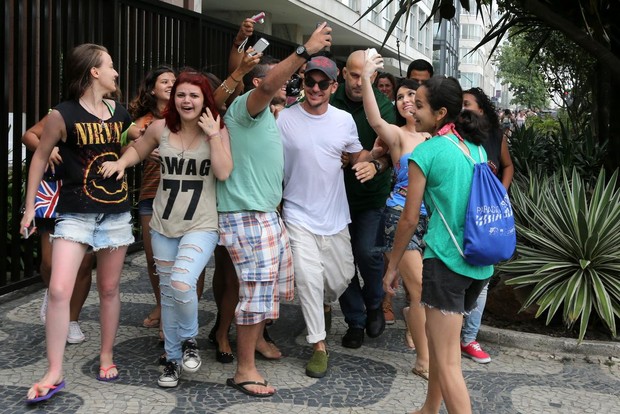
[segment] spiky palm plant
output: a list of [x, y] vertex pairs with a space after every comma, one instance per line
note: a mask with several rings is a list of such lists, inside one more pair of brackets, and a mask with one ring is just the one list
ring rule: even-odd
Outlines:
[[603, 170], [599, 175], [593, 188], [589, 189], [575, 168], [570, 176], [564, 171], [541, 181], [539, 177], [531, 178], [529, 185], [515, 185], [512, 190], [512, 199], [518, 237], [518, 259], [499, 266], [502, 271], [517, 276], [505, 282], [509, 285], [534, 287], [523, 305], [523, 310], [535, 303], [539, 306], [536, 318], [547, 312], [546, 321], [548, 325], [561, 306], [564, 324], [570, 329], [579, 319], [579, 339], [583, 341], [593, 309], [607, 327], [612, 335], [616, 337], [616, 317], [620, 316], [620, 191], [616, 187], [618, 171], [607, 181]]

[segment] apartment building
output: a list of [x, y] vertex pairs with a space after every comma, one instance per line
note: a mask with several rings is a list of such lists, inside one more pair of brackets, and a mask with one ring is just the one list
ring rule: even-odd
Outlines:
[[[496, 99], [500, 99], [502, 94], [501, 86], [496, 87], [496, 70], [492, 62], [489, 58], [491, 49], [494, 43], [491, 42], [474, 51], [473, 50], [479, 43], [490, 28], [492, 24], [492, 16], [481, 17], [476, 15], [476, 12], [473, 7], [470, 12], [464, 9], [461, 10], [460, 17], [460, 34], [458, 50], [459, 58], [459, 62], [458, 67], [459, 71], [458, 78], [463, 89], [468, 89], [474, 87], [480, 87], [489, 96]], [[496, 89], [500, 89], [499, 96]]]
[[[264, 23], [257, 25], [257, 30], [294, 43], [302, 44], [314, 30], [318, 22], [328, 21], [333, 30], [333, 45], [330, 51], [341, 64], [353, 50], [372, 47], [379, 49], [396, 14], [398, 1], [394, 1], [384, 9], [385, 2], [363, 17], [364, 13], [376, 0], [228, 0], [224, 2], [220, 0], [204, 0], [200, 3], [178, 0], [168, 2], [232, 23], [236, 23], [261, 11], [265, 11]], [[424, 24], [430, 14], [431, 0], [425, 0], [413, 7], [407, 21], [403, 15], [399, 20], [393, 32], [387, 40], [381, 54], [386, 58], [385, 70], [397, 76], [404, 76], [408, 65], [413, 59], [424, 59], [432, 62], [433, 46], [432, 21], [428, 24]]]

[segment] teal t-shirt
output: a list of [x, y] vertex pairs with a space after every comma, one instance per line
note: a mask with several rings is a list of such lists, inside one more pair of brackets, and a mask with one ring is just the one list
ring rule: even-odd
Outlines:
[[[456, 273], [475, 279], [485, 279], [493, 275], [493, 266], [473, 266], [466, 262], [457, 249], [436, 208], [436, 203], [453, 233], [458, 243], [462, 248], [465, 216], [470, 193], [473, 176], [473, 163], [464, 155], [463, 151], [447, 139], [458, 142], [458, 138], [452, 134], [442, 136], [436, 136], [416, 147], [408, 160], [416, 163], [426, 177], [426, 185], [424, 195], [424, 202], [430, 216], [427, 233], [424, 238], [427, 247], [424, 253], [424, 259], [431, 258], [438, 258], [450, 269]], [[477, 146], [465, 140], [472, 158], [477, 162], [481, 161]]]
[[217, 183], [217, 196], [218, 212], [252, 211], [274, 212], [282, 199], [282, 191], [284, 160], [282, 143], [280, 133], [273, 115], [268, 107], [255, 117], [251, 117], [247, 110], [247, 100], [252, 90], [234, 100], [227, 111], [224, 120], [229, 132], [232, 157], [233, 161], [233, 169], [228, 179]]
[[[388, 168], [366, 183], [360, 183], [351, 168], [345, 168], [344, 173], [345, 184], [350, 210], [356, 212], [382, 208], [391, 190], [391, 183], [392, 169]], [[364, 149], [370, 151], [373, 147], [377, 134], [368, 123], [362, 102], [352, 102], [346, 95], [344, 82], [331, 97], [330, 103], [334, 106], [347, 112], [353, 116], [357, 128], [359, 139]], [[396, 124], [396, 111], [390, 100], [377, 89], [373, 87], [376, 100], [382, 117], [387, 123]]]

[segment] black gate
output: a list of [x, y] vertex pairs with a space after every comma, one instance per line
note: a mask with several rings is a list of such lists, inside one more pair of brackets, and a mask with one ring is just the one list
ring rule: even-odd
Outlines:
[[[0, 146], [0, 164], [0, 200], [7, 200], [0, 204], [0, 251], [4, 251], [6, 259], [0, 261], [0, 294], [39, 280], [37, 254], [39, 247], [36, 238], [21, 240], [19, 233], [20, 210], [30, 155], [22, 149], [21, 138], [26, 129], [35, 124], [49, 109], [63, 99], [63, 57], [73, 46], [88, 42], [104, 45], [110, 52], [119, 75], [119, 83], [125, 104], [137, 91], [137, 86], [146, 72], [159, 64], [166, 63], [178, 68], [189, 66], [198, 69], [206, 68], [220, 77], [225, 77], [229, 51], [240, 22], [228, 23], [158, 1], [120, 0], [5, 0], [1, 13], [4, 28], [0, 33], [3, 75], [0, 79], [0, 130], [5, 138]], [[260, 34], [270, 40], [270, 54], [282, 59], [293, 51], [293, 44]], [[128, 176], [131, 190], [139, 185], [139, 168]], [[135, 192], [131, 191], [132, 200]]]

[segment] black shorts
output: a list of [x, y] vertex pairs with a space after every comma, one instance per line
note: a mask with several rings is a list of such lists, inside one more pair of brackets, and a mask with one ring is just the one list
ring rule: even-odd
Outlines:
[[488, 282], [490, 278], [479, 280], [467, 277], [454, 272], [447, 267], [440, 259], [434, 258], [430, 258], [423, 261], [423, 275], [422, 284], [421, 303], [426, 306], [438, 309], [445, 313], [452, 313], [467, 314], [476, 306], [476, 302], [479, 295]]

